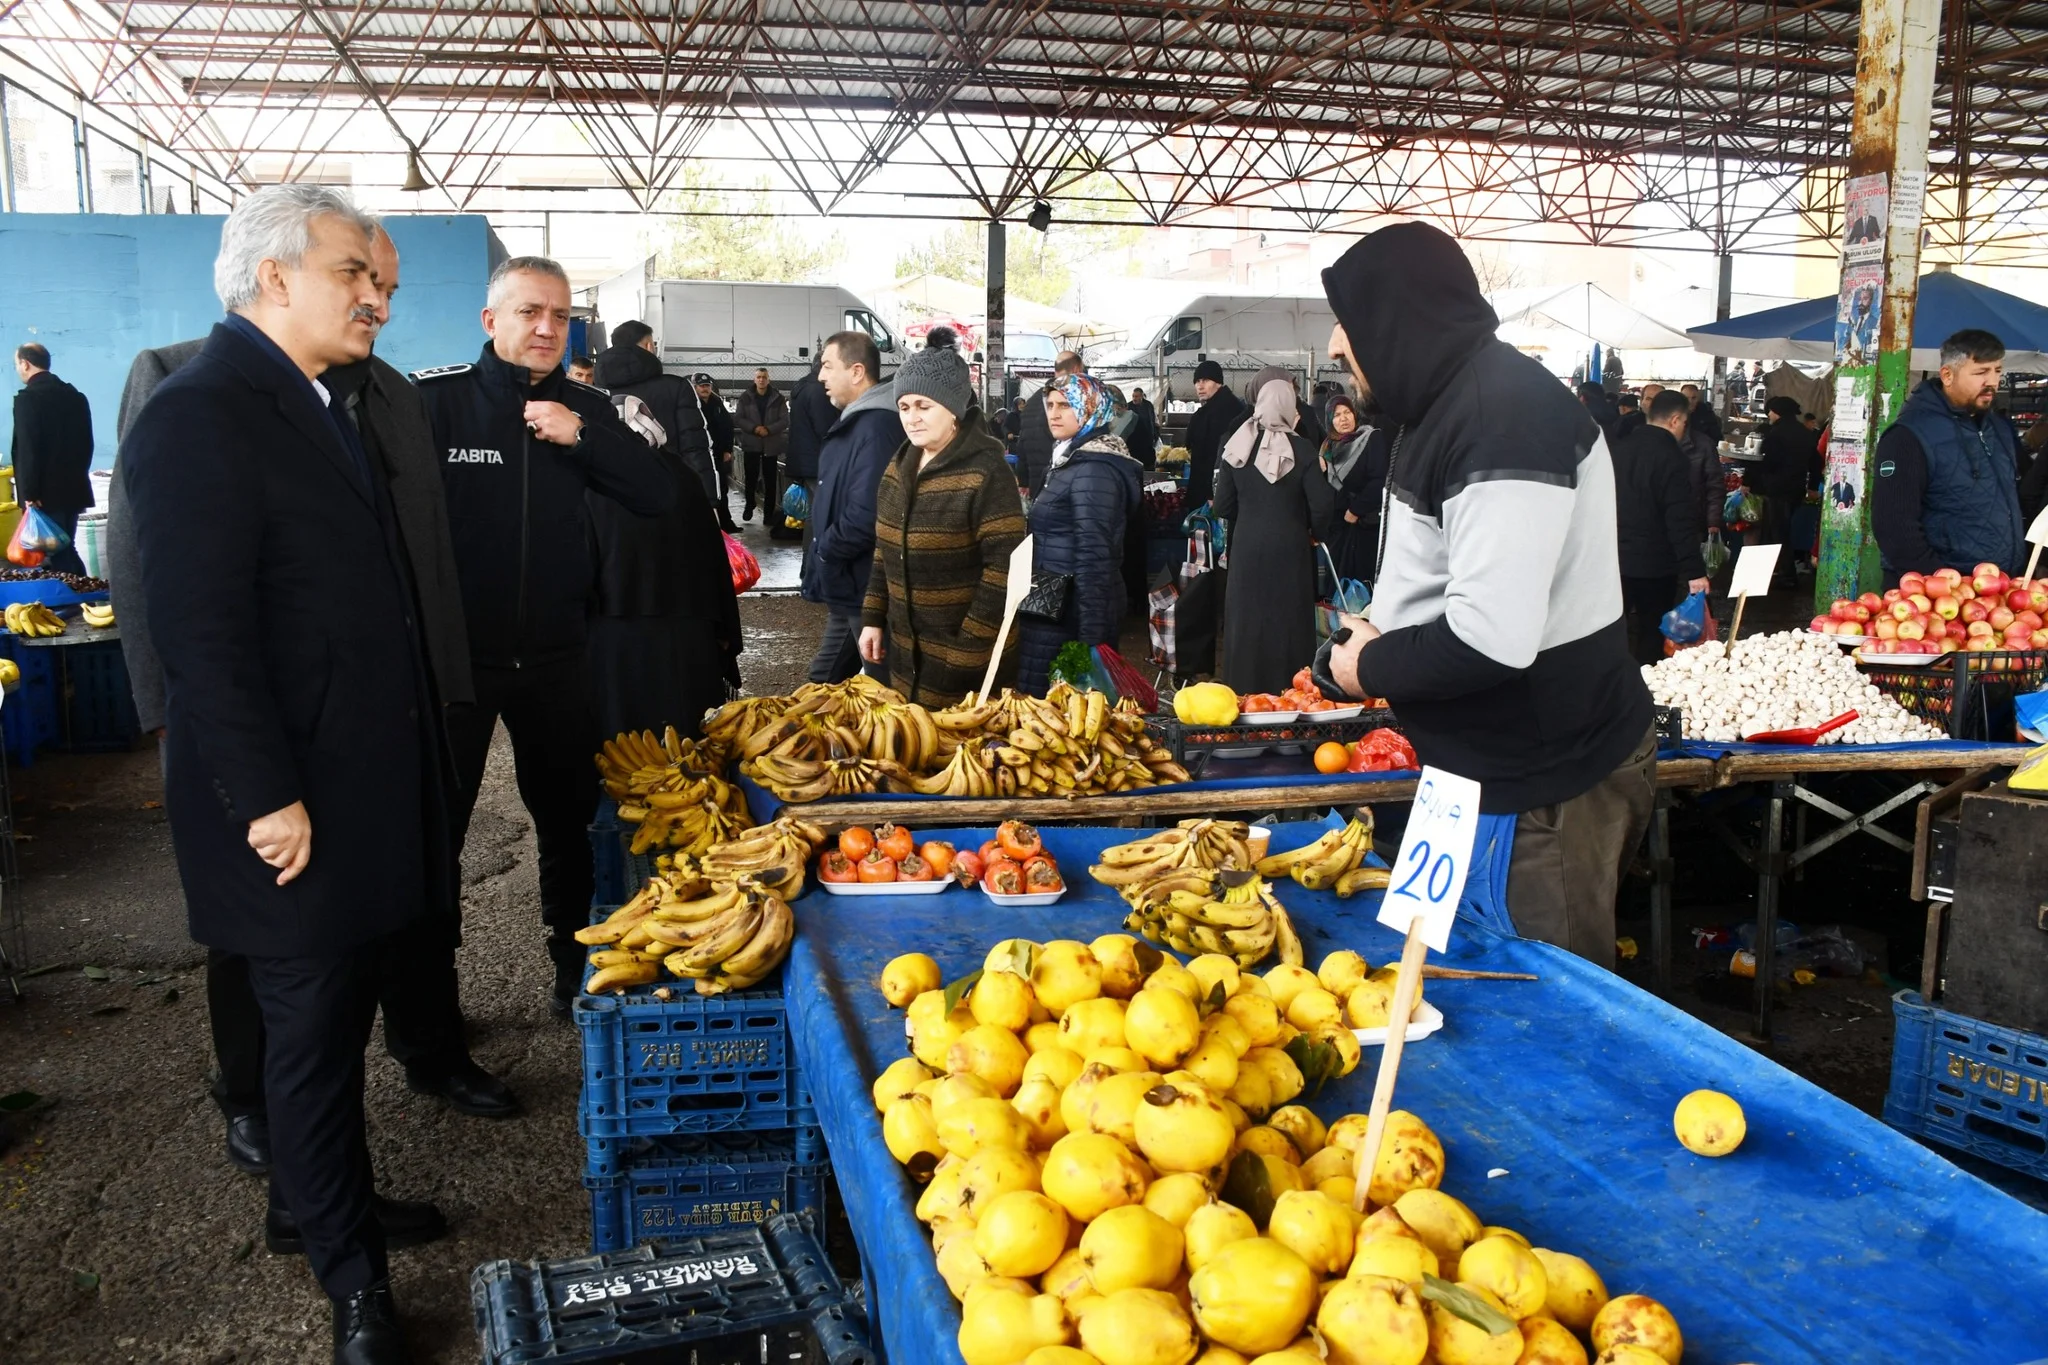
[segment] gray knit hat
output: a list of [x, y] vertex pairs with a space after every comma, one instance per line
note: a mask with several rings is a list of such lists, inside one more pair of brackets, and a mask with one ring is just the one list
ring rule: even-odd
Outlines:
[[914, 394], [925, 396], [948, 410], [956, 419], [964, 415], [973, 398], [967, 363], [953, 345], [934, 346], [929, 345], [924, 349], [913, 353], [897, 369], [894, 381], [896, 398]]

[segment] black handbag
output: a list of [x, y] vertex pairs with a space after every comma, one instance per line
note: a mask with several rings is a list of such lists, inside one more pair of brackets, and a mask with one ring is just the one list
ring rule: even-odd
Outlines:
[[1064, 620], [1075, 579], [1074, 574], [1049, 571], [1035, 571], [1028, 591], [1017, 607], [1017, 616], [1059, 625]]

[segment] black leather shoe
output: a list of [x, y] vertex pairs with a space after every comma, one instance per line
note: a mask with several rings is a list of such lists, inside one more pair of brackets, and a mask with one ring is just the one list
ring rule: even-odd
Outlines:
[[458, 1113], [481, 1118], [504, 1119], [516, 1116], [522, 1111], [519, 1101], [507, 1085], [471, 1060], [465, 1059], [443, 1076], [427, 1075], [407, 1070], [407, 1086], [415, 1092], [441, 1097]]
[[412, 1357], [408, 1351], [398, 1324], [396, 1308], [388, 1281], [382, 1281], [347, 1299], [334, 1301], [333, 1365], [411, 1365]]
[[[373, 1211], [383, 1229], [387, 1250], [399, 1250], [436, 1241], [447, 1235], [449, 1227], [445, 1216], [430, 1202], [399, 1200], [373, 1194]], [[305, 1250], [295, 1217], [289, 1210], [273, 1205], [266, 1210], [265, 1245], [272, 1253], [280, 1255], [301, 1255]]]
[[254, 1175], [267, 1175], [271, 1165], [271, 1142], [266, 1118], [254, 1114], [228, 1118], [225, 1149], [228, 1162], [243, 1173]]
[[755, 502], [750, 495], [745, 502], [741, 519], [744, 522], [752, 522], [755, 510]]

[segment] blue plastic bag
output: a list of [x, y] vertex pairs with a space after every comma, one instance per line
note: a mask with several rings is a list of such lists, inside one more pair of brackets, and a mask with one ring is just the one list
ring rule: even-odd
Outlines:
[[24, 509], [19, 538], [21, 545], [26, 549], [40, 552], [46, 555], [60, 551], [70, 546], [71, 540], [60, 525], [39, 508], [32, 506]]
[[1682, 602], [1663, 616], [1661, 623], [1661, 633], [1674, 644], [1684, 646], [1696, 643], [1704, 636], [1707, 628], [1707, 605], [1705, 592], [1693, 592]]
[[781, 502], [782, 511], [786, 520], [797, 523], [807, 522], [810, 513], [811, 503], [810, 494], [801, 484], [791, 483], [786, 489]]

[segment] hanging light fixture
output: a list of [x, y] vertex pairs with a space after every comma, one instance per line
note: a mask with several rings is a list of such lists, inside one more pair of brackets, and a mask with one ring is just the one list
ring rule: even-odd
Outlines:
[[409, 147], [407, 153], [407, 172], [405, 180], [401, 187], [403, 191], [414, 192], [422, 191], [432, 186], [421, 170], [418, 151]]
[[1043, 201], [1036, 201], [1033, 206], [1026, 220], [1028, 226], [1043, 233], [1048, 231], [1052, 221], [1052, 210], [1050, 205]]

